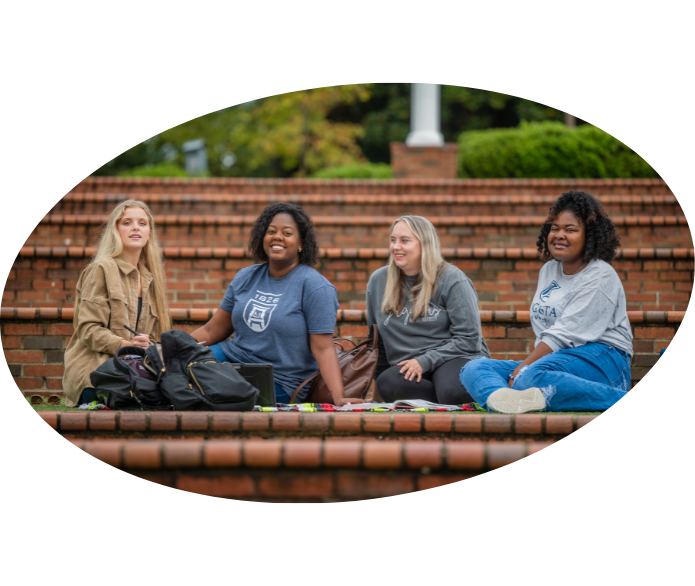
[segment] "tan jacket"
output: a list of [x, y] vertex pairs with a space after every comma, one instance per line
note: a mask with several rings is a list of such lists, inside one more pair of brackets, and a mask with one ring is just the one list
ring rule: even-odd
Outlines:
[[[152, 281], [152, 275], [142, 263], [136, 268], [121, 256], [98, 261], [86, 267], [79, 278], [76, 289], [75, 310], [77, 326], [65, 352], [65, 369], [63, 379], [63, 386], [68, 406], [75, 407], [83, 389], [92, 387], [89, 374], [109, 358], [113, 357], [120, 346], [122, 340], [132, 340], [134, 335], [122, 326], [127, 325], [138, 332], [149, 336], [152, 342], [159, 337], [159, 318], [156, 314], [156, 309], [150, 305], [149, 287]], [[141, 275], [142, 293], [142, 308], [139, 322], [136, 329], [138, 301], [138, 269]]]

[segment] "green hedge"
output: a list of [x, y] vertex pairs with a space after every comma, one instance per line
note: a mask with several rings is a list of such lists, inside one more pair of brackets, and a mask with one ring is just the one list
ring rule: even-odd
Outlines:
[[459, 138], [459, 177], [484, 178], [650, 178], [659, 176], [647, 162], [621, 142], [599, 129], [590, 125], [582, 125], [575, 128], [569, 128], [558, 122], [521, 123], [520, 127], [470, 131], [462, 133]]
[[311, 177], [325, 179], [343, 178], [352, 179], [390, 179], [393, 177], [390, 165], [383, 163], [356, 163], [356, 164], [337, 167], [326, 168], [313, 174]]
[[123, 177], [188, 177], [188, 175], [184, 169], [173, 163], [161, 163], [159, 164], [138, 166], [122, 172], [118, 173], [118, 176]]

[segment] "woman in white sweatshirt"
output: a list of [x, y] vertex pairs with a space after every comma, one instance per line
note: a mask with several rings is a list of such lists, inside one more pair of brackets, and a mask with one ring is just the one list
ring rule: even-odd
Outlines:
[[493, 412], [518, 413], [541, 410], [554, 411], [603, 411], [619, 400], [630, 388], [630, 360], [633, 354], [631, 330], [627, 315], [625, 294], [618, 275], [610, 264], [620, 244], [615, 228], [601, 204], [589, 194], [579, 191], [570, 191], [563, 194], [551, 208], [537, 242], [541, 259], [549, 261], [540, 270], [538, 285], [530, 310], [532, 327], [536, 336], [534, 349], [524, 361], [480, 359], [469, 362], [461, 372], [461, 381], [476, 402]]

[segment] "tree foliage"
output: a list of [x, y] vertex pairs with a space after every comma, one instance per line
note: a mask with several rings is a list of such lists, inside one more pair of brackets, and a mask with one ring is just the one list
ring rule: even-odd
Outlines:
[[[323, 169], [366, 163], [390, 163], [389, 142], [406, 140], [410, 124], [410, 84], [361, 84], [313, 89], [268, 97], [214, 112], [179, 125], [153, 137], [120, 155], [99, 169], [95, 174], [114, 175], [138, 167], [171, 163], [182, 169], [184, 162], [180, 147], [188, 140], [205, 138], [208, 150], [209, 172], [211, 176], [283, 177], [312, 175]], [[521, 98], [483, 90], [453, 86], [442, 86], [441, 114], [442, 130], [446, 141], [456, 141], [461, 131], [516, 126], [523, 120], [539, 121], [562, 119], [562, 112]]]

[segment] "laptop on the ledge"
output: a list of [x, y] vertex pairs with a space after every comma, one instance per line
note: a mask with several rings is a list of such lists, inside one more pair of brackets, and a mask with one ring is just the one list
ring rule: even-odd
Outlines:
[[244, 379], [259, 390], [260, 392], [256, 401], [256, 406], [267, 407], [275, 407], [276, 405], [272, 364], [264, 363], [232, 363]]

